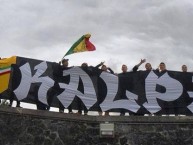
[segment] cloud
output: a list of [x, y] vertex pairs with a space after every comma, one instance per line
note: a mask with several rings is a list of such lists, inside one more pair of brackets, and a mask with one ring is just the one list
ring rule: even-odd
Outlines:
[[[79, 65], [83, 62], [87, 62], [92, 66], [104, 61], [117, 72], [120, 72], [121, 64], [127, 64], [130, 69], [141, 60], [140, 59], [145, 58], [156, 68], [161, 61], [165, 62], [169, 70], [180, 70], [181, 64], [188, 64], [189, 70], [193, 70], [192, 64], [193, 28], [193, 2], [189, 0], [178, 0], [164, 1], [160, 0], [154, 1], [152, 0], [148, 1], [138, 0], [134, 1], [130, 0], [124, 0], [120, 1], [112, 0], [99, 1], [81, 0], [83, 1], [75, 0], [68, 1], [62, 0], [42, 0], [41, 2], [37, 0], [9, 0], [11, 1], [2, 0], [0, 7], [0, 25], [1, 29], [0, 38], [0, 47], [2, 57], [8, 57], [14, 55], [39, 59], [43, 59], [53, 61], [59, 61], [75, 41], [79, 39], [84, 34], [88, 32], [92, 34], [91, 40], [98, 49], [94, 52], [86, 52], [69, 56], [71, 65]], [[139, 68], [144, 70], [144, 65]]]

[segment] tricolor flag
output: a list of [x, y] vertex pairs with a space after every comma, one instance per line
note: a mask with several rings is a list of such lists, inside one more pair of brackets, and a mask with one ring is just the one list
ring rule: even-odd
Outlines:
[[4, 67], [0, 68], [0, 76], [2, 76], [3, 75], [11, 72], [11, 66], [7, 66], [9, 67]]
[[11, 68], [11, 64], [16, 64], [16, 56], [15, 56], [8, 58], [0, 59], [0, 93], [1, 93], [6, 90], [8, 89], [10, 77]]
[[75, 42], [64, 56], [64, 58], [67, 54], [68, 55], [75, 53], [87, 51], [92, 51], [96, 50], [95, 46], [89, 41], [89, 39], [91, 36], [90, 34], [86, 34], [84, 35], [80, 38], [80, 39]]

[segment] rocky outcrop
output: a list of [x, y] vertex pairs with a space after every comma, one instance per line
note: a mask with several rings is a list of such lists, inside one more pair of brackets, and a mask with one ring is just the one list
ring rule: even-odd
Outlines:
[[[75, 114], [66, 114], [62, 113], [45, 111], [37, 110], [33, 110], [20, 108], [0, 107], [0, 145], [193, 145], [193, 119], [190, 115], [189, 117], [185, 116], [82, 116]], [[115, 127], [115, 134], [113, 138], [107, 137], [100, 137], [100, 124], [105, 122], [114, 123]]]

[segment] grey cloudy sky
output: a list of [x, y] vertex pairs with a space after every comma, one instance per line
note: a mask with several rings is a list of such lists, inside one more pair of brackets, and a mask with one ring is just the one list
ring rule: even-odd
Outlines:
[[[92, 35], [90, 40], [96, 47], [96, 51], [73, 54], [66, 57], [70, 59], [70, 65], [81, 65], [81, 63], [86, 62], [91, 65], [95, 65], [103, 61], [116, 72], [120, 72], [121, 65], [126, 64], [130, 70], [135, 64], [139, 63], [140, 59], [145, 58], [155, 69], [161, 61], [165, 62], [168, 70], [176, 70], [181, 71], [181, 64], [187, 64], [189, 71], [193, 71], [193, 10], [193, 0], [115, 0], [30, 0], [0, 0], [0, 43], [1, 57], [9, 57], [14, 55], [49, 61], [58, 62], [68, 50], [74, 42], [80, 38], [84, 34], [89, 33]], [[139, 68], [144, 70], [144, 64]]]

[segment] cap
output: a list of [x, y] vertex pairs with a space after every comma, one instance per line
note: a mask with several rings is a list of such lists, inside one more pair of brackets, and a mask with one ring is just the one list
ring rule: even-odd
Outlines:
[[63, 58], [62, 63], [69, 60], [70, 59], [64, 59]]
[[68, 61], [70, 59], [65, 59], [65, 58], [61, 61]]

